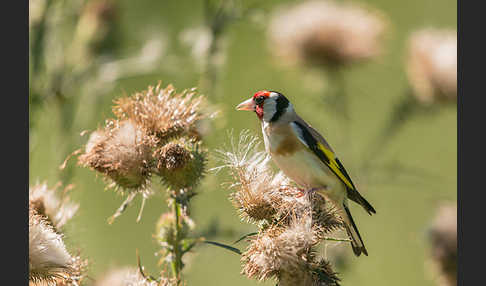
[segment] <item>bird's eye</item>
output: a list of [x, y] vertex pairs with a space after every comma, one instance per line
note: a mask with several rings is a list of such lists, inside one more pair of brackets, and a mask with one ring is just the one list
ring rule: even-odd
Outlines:
[[255, 102], [258, 106], [259, 105], [265, 100], [264, 96], [259, 96], [255, 98]]

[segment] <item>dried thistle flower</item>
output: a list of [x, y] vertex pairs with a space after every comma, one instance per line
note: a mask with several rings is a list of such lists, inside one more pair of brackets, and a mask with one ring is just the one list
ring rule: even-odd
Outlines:
[[356, 4], [331, 1], [306, 1], [283, 9], [275, 13], [271, 21], [269, 29], [269, 44], [271, 51], [278, 56], [283, 57], [290, 63], [305, 62], [323, 64], [346, 64], [358, 61], [370, 59], [378, 55], [381, 51], [381, 40], [386, 28], [386, 23], [382, 14]]
[[149, 184], [153, 173], [161, 177], [163, 182], [170, 187], [173, 197], [177, 197], [177, 203], [182, 204], [182, 213], [187, 214], [187, 201], [195, 194], [193, 189], [204, 175], [206, 160], [206, 151], [201, 148], [200, 133], [202, 120], [212, 116], [200, 111], [205, 98], [201, 96], [196, 97], [195, 89], [187, 90], [177, 94], [172, 84], [162, 89], [159, 84], [155, 87], [150, 86], [146, 91], [137, 93], [132, 96], [117, 99], [113, 108], [113, 112], [117, 118], [107, 121], [106, 126], [93, 132], [85, 147], [84, 153], [78, 157], [78, 164], [88, 167], [101, 173], [113, 183], [108, 186], [114, 187], [123, 194], [128, 193], [127, 198], [109, 220], [109, 224], [124, 211], [138, 193], [142, 193], [143, 197], [142, 208], [136, 221], [140, 220], [145, 200], [152, 192]]
[[273, 179], [272, 174], [268, 167], [267, 163], [269, 159], [264, 152], [256, 152], [259, 142], [257, 137], [250, 135], [248, 131], [243, 131], [240, 135], [238, 144], [235, 143], [232, 136], [230, 138], [231, 142], [231, 146], [229, 150], [217, 150], [220, 160], [223, 164], [219, 169], [226, 167], [229, 168], [233, 178], [237, 182], [229, 186], [238, 190], [231, 194], [231, 200], [240, 213], [243, 219], [250, 221], [256, 221], [265, 219], [271, 220], [276, 211], [267, 195], [272, 188], [272, 183]]
[[61, 235], [55, 232], [53, 228], [45, 219], [29, 206], [29, 281], [32, 281], [33, 283], [54, 282], [58, 279], [69, 279], [71, 274], [75, 272], [73, 265], [74, 259], [67, 251]]
[[238, 144], [234, 142], [233, 136], [230, 134], [231, 147], [226, 150], [217, 150], [218, 156], [223, 165], [215, 169], [228, 168], [235, 182], [229, 187], [237, 190], [230, 194], [231, 200], [243, 219], [252, 222], [263, 220], [271, 221], [276, 220], [283, 222], [291, 213], [302, 214], [312, 212], [316, 227], [320, 226], [320, 233], [328, 233], [343, 226], [341, 222], [331, 208], [331, 204], [326, 204], [324, 199], [318, 195], [312, 194], [311, 197], [306, 196], [298, 198], [299, 191], [282, 172], [275, 173], [270, 169], [269, 158], [264, 152], [257, 150], [260, 143], [258, 138], [250, 134], [247, 129], [240, 133]]
[[215, 169], [229, 168], [235, 182], [229, 186], [236, 189], [231, 195], [231, 199], [243, 218], [251, 222], [259, 223], [260, 229], [256, 237], [252, 239], [249, 246], [242, 256], [243, 267], [242, 273], [249, 277], [264, 280], [271, 278], [277, 279], [280, 285], [338, 285], [338, 279], [325, 260], [319, 260], [315, 253], [314, 248], [324, 239], [326, 234], [342, 228], [342, 222], [338, 216], [322, 197], [314, 193], [309, 193], [304, 196], [298, 197], [299, 192], [298, 188], [290, 184], [289, 179], [280, 172], [276, 174], [270, 170], [268, 157], [262, 152], [258, 151], [259, 142], [257, 137], [251, 135], [246, 130], [240, 133], [239, 142], [235, 143], [233, 137], [230, 137], [231, 147], [218, 151], [222, 166]]
[[242, 256], [243, 268], [242, 273], [251, 278], [255, 278], [261, 281], [271, 278], [275, 278], [279, 280], [279, 285], [337, 285], [338, 280], [328, 263], [323, 260], [315, 262], [316, 256], [312, 248], [319, 242], [312, 224], [312, 220], [309, 216], [298, 219], [294, 219], [290, 225], [286, 227], [273, 226], [258, 235], [251, 243]]
[[195, 97], [196, 93], [195, 89], [185, 90], [180, 93], [176, 93], [175, 88], [170, 84], [166, 88], [162, 89], [159, 84], [155, 87], [150, 86], [146, 91], [137, 93], [130, 97], [123, 97], [116, 100], [113, 109], [114, 114], [120, 119], [129, 118], [159, 139], [162, 144], [167, 141], [185, 136], [192, 137], [199, 137], [196, 126], [197, 122], [211, 115], [202, 113], [200, 109], [204, 103], [204, 97]]
[[431, 246], [431, 257], [435, 271], [438, 275], [437, 279], [439, 285], [446, 286], [457, 285], [457, 204], [442, 204], [439, 208], [429, 230], [429, 239]]
[[[344, 225], [342, 219], [338, 214], [334, 206], [319, 194], [313, 193], [305, 197], [306, 200], [305, 203], [308, 204], [308, 208], [312, 210], [312, 216], [313, 226], [316, 232], [316, 235], [320, 238], [324, 238], [328, 234], [332, 233], [335, 231], [344, 229]], [[306, 213], [309, 211], [302, 208], [300, 211], [301, 215]]]
[[72, 218], [79, 208], [79, 204], [71, 202], [68, 196], [65, 196], [65, 192], [69, 190], [72, 185], [66, 187], [59, 198], [57, 192], [58, 185], [49, 190], [46, 182], [39, 184], [39, 183], [29, 188], [29, 203], [36, 211], [40, 215], [44, 216], [49, 223], [54, 226], [57, 231], [58, 231], [64, 226], [66, 222]]
[[410, 37], [408, 49], [407, 75], [414, 92], [413, 95], [422, 103], [431, 103], [435, 101], [456, 101], [457, 97], [457, 32], [454, 30], [445, 30], [429, 28], [414, 32]]
[[115, 186], [122, 191], [136, 192], [145, 190], [151, 175], [151, 155], [154, 144], [154, 139], [146, 134], [144, 130], [130, 120], [119, 121], [113, 120], [108, 123], [105, 129], [98, 130], [92, 133], [88, 142], [85, 148], [85, 153], [78, 157], [78, 163], [82, 165], [93, 169], [101, 173], [114, 182], [111, 186]]
[[156, 171], [163, 181], [171, 190], [176, 191], [183, 189], [191, 189], [199, 183], [204, 174], [206, 163], [206, 152], [201, 148], [199, 143], [195, 143], [187, 142], [187, 140], [176, 140], [178, 141], [171, 142], [155, 150], [153, 155], [156, 160]]
[[151, 279], [146, 277], [141, 273], [139, 269], [131, 267], [124, 267], [122, 268], [113, 269], [104, 274], [105, 275], [96, 281], [95, 286], [175, 286], [176, 282], [172, 279], [167, 278], [163, 276], [160, 277], [160, 281], [155, 281]]

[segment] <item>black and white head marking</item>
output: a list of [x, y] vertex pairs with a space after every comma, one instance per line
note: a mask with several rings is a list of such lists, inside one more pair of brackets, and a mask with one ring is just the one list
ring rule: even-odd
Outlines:
[[268, 99], [264, 103], [264, 113], [263, 120], [270, 123], [276, 122], [279, 119], [287, 112], [292, 109], [292, 105], [284, 95], [278, 92], [274, 91], [270, 91], [270, 95]]

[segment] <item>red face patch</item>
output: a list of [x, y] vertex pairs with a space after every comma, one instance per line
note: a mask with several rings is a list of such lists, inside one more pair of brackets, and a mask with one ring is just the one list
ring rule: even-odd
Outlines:
[[256, 105], [255, 111], [259, 119], [262, 120], [264, 111], [263, 108], [263, 104], [266, 98], [267, 98], [270, 96], [270, 92], [265, 90], [261, 90], [263, 91], [259, 91], [254, 94], [253, 99]]
[[268, 97], [270, 96], [270, 92], [266, 90], [261, 90], [263, 91], [259, 91], [254, 94], [253, 98], [255, 98], [259, 96], [263, 96]]

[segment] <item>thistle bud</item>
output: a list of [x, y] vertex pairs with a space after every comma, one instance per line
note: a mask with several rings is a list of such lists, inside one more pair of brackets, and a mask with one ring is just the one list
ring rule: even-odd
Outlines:
[[206, 162], [206, 153], [202, 151], [199, 144], [193, 144], [179, 140], [179, 141], [169, 143], [158, 149], [154, 152], [154, 156], [156, 159], [156, 164], [157, 174], [162, 178], [163, 182], [173, 190], [188, 189], [197, 185], [204, 174]]

